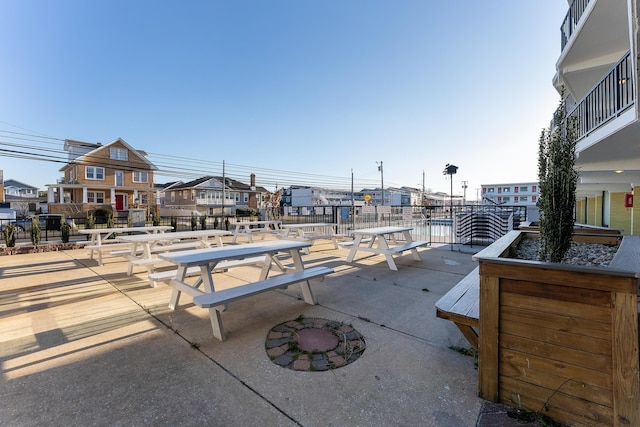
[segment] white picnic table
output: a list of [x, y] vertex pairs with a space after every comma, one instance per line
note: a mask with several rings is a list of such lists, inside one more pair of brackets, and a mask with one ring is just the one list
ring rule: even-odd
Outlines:
[[233, 236], [232, 243], [236, 243], [238, 237], [246, 237], [249, 243], [253, 243], [253, 235], [257, 234], [261, 234], [263, 241], [266, 234], [279, 234], [281, 231], [281, 220], [266, 220], [264, 221], [241, 221], [231, 224], [233, 228]]
[[134, 265], [142, 265], [146, 266], [151, 274], [154, 265], [162, 261], [153, 257], [153, 253], [166, 252], [188, 249], [199, 248], [209, 248], [213, 244], [222, 248], [223, 244], [222, 237], [230, 235], [228, 230], [211, 230], [204, 230], [184, 231], [167, 233], [149, 234], [127, 235], [118, 236], [117, 240], [129, 244], [129, 249], [122, 254], [128, 259], [128, 275], [132, 274]]
[[[333, 244], [335, 249], [339, 249], [337, 238], [339, 237], [335, 232], [335, 228], [338, 224], [330, 223], [302, 223], [298, 224], [283, 224], [281, 227], [283, 231], [279, 236], [281, 238], [290, 239], [292, 238], [310, 241], [313, 245], [314, 240], [330, 240]], [[308, 247], [305, 251], [308, 252]]]
[[90, 250], [90, 259], [93, 259], [94, 251], [98, 253], [98, 264], [102, 266], [102, 249], [112, 250], [115, 249], [116, 245], [120, 246], [115, 239], [110, 239], [111, 236], [126, 233], [135, 232], [149, 234], [161, 233], [172, 230], [173, 226], [141, 226], [139, 227], [120, 227], [100, 228], [84, 229], [78, 230], [78, 234], [85, 234], [90, 236], [90, 240], [88, 245], [85, 245], [85, 248]]
[[[410, 250], [414, 259], [420, 262], [421, 258], [417, 250], [418, 247], [428, 245], [429, 241], [414, 241], [410, 232], [412, 227], [385, 226], [356, 230], [352, 231], [354, 236], [354, 240], [346, 260], [348, 262], [352, 262], [357, 252], [361, 251], [384, 255], [390, 269], [394, 271], [398, 271], [393, 255], [397, 255]], [[402, 236], [401, 240], [397, 236]]]
[[[171, 310], [177, 307], [181, 293], [184, 292], [192, 297], [195, 304], [209, 311], [214, 336], [223, 341], [225, 336], [219, 312], [230, 302], [276, 288], [281, 288], [296, 283], [300, 283], [305, 302], [314, 305], [316, 301], [308, 281], [333, 272], [329, 267], [316, 267], [305, 269], [300, 251], [310, 246], [309, 242], [289, 240], [270, 240], [261, 242], [169, 253], [159, 254], [160, 259], [176, 264], [178, 273], [169, 283], [173, 290], [169, 306]], [[227, 289], [216, 289], [213, 278], [212, 272], [219, 263], [249, 258], [264, 255], [265, 260], [257, 281]], [[278, 266], [278, 271], [283, 269], [276, 255], [283, 252], [289, 253], [293, 263], [293, 268], [285, 269], [285, 273], [268, 278], [273, 265]], [[193, 285], [185, 282], [188, 270], [195, 267], [200, 268], [200, 276]]]

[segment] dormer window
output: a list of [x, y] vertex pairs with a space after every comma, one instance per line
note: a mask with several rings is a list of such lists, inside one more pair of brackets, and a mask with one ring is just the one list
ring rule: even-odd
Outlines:
[[123, 148], [110, 148], [110, 160], [128, 161], [128, 150]]

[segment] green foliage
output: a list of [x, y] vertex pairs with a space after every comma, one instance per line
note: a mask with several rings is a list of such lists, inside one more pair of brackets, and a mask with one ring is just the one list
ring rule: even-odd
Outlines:
[[224, 221], [225, 226], [225, 230], [227, 230], [227, 232], [230, 228], [230, 222], [228, 218], [225, 218]]
[[[107, 217], [106, 227], [109, 228], [113, 228], [115, 227], [114, 216], [112, 211], [109, 211]], [[116, 237], [116, 233], [112, 233], [109, 237], [109, 239], [115, 239]]]
[[197, 229], [198, 221], [198, 220], [197, 216], [193, 213], [192, 212], [190, 220], [191, 230], [194, 231]]
[[218, 217], [215, 217], [214, 220], [213, 228], [217, 230], [219, 226], [219, 221]]
[[200, 227], [202, 230], [206, 230], [207, 226], [207, 217], [206, 215], [202, 215], [200, 218]]
[[259, 216], [259, 212], [256, 209], [252, 208], [240, 208], [240, 207], [236, 209], [236, 216], [239, 217], [246, 217]]
[[67, 222], [65, 215], [62, 215], [61, 222], [61, 229], [60, 227], [61, 234], [61, 238], [63, 243], [67, 243], [69, 242], [70, 234], [71, 227]]
[[[95, 228], [95, 217], [93, 213], [88, 212], [87, 215], [85, 223], [85, 229], [91, 229]], [[91, 235], [87, 234], [85, 239], [89, 240], [91, 239]]]
[[15, 247], [16, 237], [16, 226], [13, 224], [7, 224], [4, 229], [3, 236], [7, 247]]
[[150, 210], [150, 214], [153, 227], [154, 226], [159, 226], [160, 224], [160, 215], [157, 206], [153, 206]]
[[170, 219], [170, 224], [174, 232], [177, 231], [177, 217], [173, 216]]
[[40, 217], [36, 216], [32, 218], [32, 221], [30, 233], [30, 239], [33, 245], [36, 246], [40, 244], [41, 240], [41, 234], [42, 232], [40, 224], [39, 218]]
[[576, 119], [567, 116], [562, 101], [555, 112], [552, 127], [542, 131], [539, 142], [538, 172], [539, 186], [540, 234], [540, 246], [539, 257], [540, 261], [561, 262], [565, 254], [571, 246], [574, 224], [574, 211], [576, 203], [576, 191], [578, 176], [578, 172], [576, 168]]

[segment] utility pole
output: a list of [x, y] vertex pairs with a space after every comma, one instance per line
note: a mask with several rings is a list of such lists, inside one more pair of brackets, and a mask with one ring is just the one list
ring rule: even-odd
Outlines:
[[379, 163], [378, 170], [381, 174], [381, 188], [382, 198], [381, 205], [384, 205], [384, 188], [383, 169], [383, 163], [381, 160]]

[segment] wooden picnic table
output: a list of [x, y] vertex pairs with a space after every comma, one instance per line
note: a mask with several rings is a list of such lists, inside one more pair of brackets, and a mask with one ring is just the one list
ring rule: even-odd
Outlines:
[[98, 264], [102, 266], [102, 249], [110, 250], [111, 251], [117, 247], [121, 247], [124, 245], [118, 243], [116, 239], [110, 239], [110, 237], [118, 234], [134, 232], [149, 234], [161, 233], [170, 231], [174, 228], [170, 226], [143, 226], [139, 227], [120, 227], [100, 228], [84, 229], [78, 230], [78, 234], [85, 234], [90, 236], [90, 240], [88, 245], [85, 245], [85, 248], [90, 250], [90, 259], [93, 259], [94, 251], [98, 253]]
[[[304, 268], [300, 251], [311, 244], [307, 242], [288, 240], [272, 240], [261, 242], [194, 250], [173, 253], [159, 254], [160, 259], [176, 264], [178, 273], [169, 283], [173, 290], [169, 306], [173, 310], [178, 306], [180, 294], [184, 292], [193, 297], [194, 304], [208, 309], [214, 336], [223, 341], [225, 336], [221, 321], [220, 312], [227, 303], [273, 289], [285, 287], [295, 283], [300, 283], [305, 302], [312, 305], [317, 304], [308, 281], [312, 279], [319, 278], [334, 271], [329, 267]], [[266, 256], [258, 281], [222, 290], [215, 287], [212, 272], [219, 263], [244, 259], [258, 256]], [[293, 262], [293, 268], [280, 275], [268, 278], [272, 266], [277, 264], [279, 270], [282, 270], [280, 262], [276, 259], [276, 253], [288, 252]], [[200, 268], [200, 278], [193, 284], [189, 284], [184, 281], [188, 270], [194, 267]], [[198, 289], [203, 285], [203, 290]]]
[[[355, 237], [346, 260], [348, 262], [352, 262], [357, 252], [361, 251], [384, 255], [391, 270], [398, 271], [393, 255], [397, 255], [410, 250], [414, 259], [420, 262], [421, 258], [417, 250], [418, 247], [428, 245], [429, 241], [414, 241], [410, 233], [411, 227], [386, 226], [356, 230], [352, 231]], [[402, 235], [402, 239], [398, 239], [398, 235]]]

